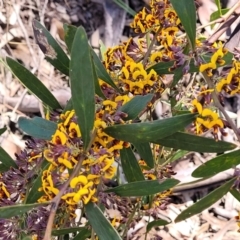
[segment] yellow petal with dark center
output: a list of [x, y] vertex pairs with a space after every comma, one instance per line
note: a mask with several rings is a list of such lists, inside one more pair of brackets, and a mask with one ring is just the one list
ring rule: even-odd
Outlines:
[[72, 169], [73, 167], [72, 163], [68, 160], [60, 157], [58, 158], [58, 162], [62, 164], [68, 168], [68, 169]]
[[86, 177], [86, 176], [81, 175], [77, 177], [75, 177], [71, 180], [70, 185], [71, 188], [75, 188], [78, 183], [79, 183], [84, 186], [85, 185], [89, 182], [88, 181]]

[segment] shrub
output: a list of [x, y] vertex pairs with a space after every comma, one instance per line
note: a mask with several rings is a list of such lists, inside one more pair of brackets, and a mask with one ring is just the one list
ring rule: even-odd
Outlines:
[[[174, 0], [152, 0], [149, 9], [145, 8], [135, 15], [131, 27], [140, 35], [105, 51], [102, 62], [89, 45], [84, 28], [65, 25], [65, 42], [68, 49], [68, 54], [63, 50], [45, 28], [37, 21], [32, 23], [37, 43], [50, 63], [69, 78], [72, 96], [64, 109], [42, 82], [15, 60], [7, 57], [5, 61], [12, 71], [27, 88], [41, 100], [45, 107], [46, 119], [35, 117], [31, 119], [19, 118], [19, 126], [33, 138], [27, 142], [25, 150], [13, 161], [1, 148], [0, 203], [0, 238], [12, 238], [51, 239], [51, 236], [64, 236], [68, 239], [95, 239], [95, 235], [102, 239], [125, 239], [129, 227], [137, 220], [139, 215], [157, 216], [158, 209], [166, 209], [171, 195], [179, 181], [175, 179], [171, 163], [190, 152], [198, 152], [219, 153], [219, 155], [199, 167], [192, 173], [193, 177], [205, 179], [213, 176], [240, 163], [239, 152], [233, 143], [221, 141], [227, 127], [231, 128], [239, 141], [240, 136], [237, 128], [222, 105], [221, 96], [239, 94], [239, 73], [240, 63], [237, 56], [227, 50], [220, 41], [200, 38], [197, 33], [196, 22], [196, 11], [194, 1]], [[184, 220], [204, 210], [230, 191], [238, 199], [239, 176], [237, 168], [232, 178], [196, 203], [179, 214], [175, 222]], [[152, 114], [157, 103], [167, 93], [172, 98], [168, 101], [172, 112], [164, 118], [154, 120]], [[198, 86], [194, 94], [184, 93], [181, 87], [185, 75], [191, 76], [192, 86]], [[153, 226], [168, 225], [167, 221], [158, 219], [148, 223], [146, 234]], [[106, 213], [117, 207], [121, 215], [113, 217]], [[229, 14], [222, 18], [213, 20], [212, 24], [222, 20], [227, 21]], [[199, 84], [195, 79], [196, 73], [204, 80]], [[223, 66], [231, 66], [225, 71], [219, 71]], [[207, 132], [212, 134], [209, 138], [201, 136]], [[82, 219], [86, 219], [86, 223], [82, 224]], [[122, 168], [124, 177], [120, 173]]]

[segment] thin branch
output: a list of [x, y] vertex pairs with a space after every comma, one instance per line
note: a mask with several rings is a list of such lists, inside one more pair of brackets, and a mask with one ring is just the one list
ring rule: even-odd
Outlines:
[[[225, 20], [223, 18], [219, 18], [217, 19], [202, 25], [196, 28], [196, 31], [200, 30], [208, 26], [218, 23], [221, 23]], [[184, 33], [178, 36], [177, 35], [177, 39], [182, 38], [186, 36], [186, 33]]]
[[213, 43], [219, 39], [222, 34], [226, 32], [226, 31], [233, 22], [235, 22], [238, 17], [237, 15], [233, 15], [229, 17], [224, 23], [219, 26], [215, 32], [211, 35], [207, 41], [209, 43]]
[[212, 43], [216, 41], [226, 30], [238, 17], [239, 15], [240, 1], [236, 1], [238, 2], [231, 8], [230, 8], [228, 12], [223, 15], [220, 19], [222, 19], [222, 25], [221, 23], [212, 35], [208, 40], [209, 43]]

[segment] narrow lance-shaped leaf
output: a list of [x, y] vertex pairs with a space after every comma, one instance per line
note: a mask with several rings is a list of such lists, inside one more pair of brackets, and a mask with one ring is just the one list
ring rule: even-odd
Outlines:
[[156, 220], [151, 222], [147, 224], [147, 228], [146, 229], [148, 233], [153, 227], [164, 226], [169, 224], [171, 222], [168, 222], [164, 220], [160, 219], [161, 220]]
[[91, 233], [92, 232], [88, 229], [86, 228], [82, 230], [72, 239], [75, 240], [86, 240], [89, 236], [90, 238]]
[[[170, 68], [174, 65], [174, 61], [169, 61], [171, 62], [160, 62], [154, 65], [153, 65], [146, 70], [148, 74], [152, 69], [159, 75], [164, 74], [172, 74], [173, 76], [173, 80], [172, 87], [177, 83], [179, 79], [181, 79], [182, 72], [181, 69], [183, 70], [183, 67], [180, 67], [174, 70], [175, 71], [170, 71]], [[189, 68], [188, 73], [200, 72], [199, 71], [199, 66], [196, 66], [195, 60], [193, 59], [191, 59], [189, 64]], [[225, 61], [225, 64], [230, 64], [232, 60], [233, 56], [232, 53], [229, 52], [223, 56], [223, 60]], [[202, 58], [203, 62], [210, 62], [211, 56], [214, 54], [207, 54], [199, 56]], [[221, 66], [219, 65], [221, 64], [217, 63], [217, 67]], [[187, 62], [184, 64], [188, 64]]]
[[95, 93], [100, 97], [103, 99], [107, 99], [106, 98], [101, 89], [98, 78], [96, 71], [96, 70], [95, 66], [94, 69], [93, 74], [95, 75], [94, 78]]
[[[72, 46], [73, 41], [77, 30], [77, 27], [70, 25], [64, 24], [65, 37], [65, 41], [67, 45], [70, 52], [71, 52]], [[97, 77], [94, 77], [95, 83], [94, 81], [95, 89], [95, 93], [100, 97], [104, 99], [105, 99], [105, 97], [101, 90], [98, 79]]]
[[93, 228], [95, 233], [97, 234], [100, 239], [105, 240], [121, 240], [121, 238], [117, 232], [106, 218], [100, 209], [97, 205], [91, 202], [87, 204], [85, 208], [86, 210], [87, 219], [88, 219], [90, 223]]
[[6, 130], [6, 128], [1, 128], [0, 131], [0, 135], [2, 135]]
[[111, 86], [116, 90], [119, 92], [120, 91], [111, 78], [106, 69], [95, 52], [92, 50], [93, 61], [95, 66], [98, 78], [99, 78]]
[[2, 147], [0, 147], [0, 166], [1, 172], [9, 170], [12, 167], [17, 168], [16, 162], [14, 161]]
[[181, 80], [184, 74], [183, 72], [184, 66], [182, 66], [178, 68], [174, 71], [174, 75], [173, 80], [171, 86], [172, 87], [174, 87], [178, 82], [179, 81]]
[[240, 150], [239, 150], [223, 154], [212, 159], [206, 162], [200, 166], [196, 169], [194, 171], [192, 174], [193, 177], [198, 178], [205, 177], [209, 177], [217, 174], [220, 172], [224, 171], [240, 164]]
[[[222, 9], [220, 8], [221, 11], [217, 11], [213, 12], [210, 16], [210, 22], [211, 22], [221, 17], [223, 17], [221, 16], [225, 14], [230, 10], [228, 8], [224, 9]], [[212, 24], [211, 27], [211, 29], [216, 25], [214, 24]]]
[[146, 196], [155, 194], [169, 189], [173, 187], [179, 183], [179, 180], [173, 179], [167, 179], [165, 180], [148, 180], [136, 182], [134, 182], [126, 184], [113, 188], [107, 190], [104, 192], [113, 192], [120, 196], [124, 197], [139, 196]]
[[23, 117], [20, 117], [18, 121], [18, 122], [20, 129], [27, 133], [29, 135], [33, 137], [41, 139], [50, 140], [52, 136], [55, 132], [57, 128], [57, 124], [53, 122], [49, 121], [39, 117], [35, 117], [31, 119], [27, 119]]
[[121, 162], [123, 170], [124, 173], [128, 182], [141, 181], [145, 180], [144, 179], [144, 177], [140, 167], [136, 158], [133, 152], [130, 147], [128, 148], [124, 148], [120, 150], [120, 154]]
[[50, 203], [47, 202], [46, 203], [42, 203], [28, 204], [21, 204], [8, 206], [0, 207], [0, 218], [7, 219], [12, 217], [15, 216], [21, 215], [36, 207], [42, 206]]
[[175, 220], [175, 222], [179, 222], [184, 220], [192, 216], [202, 212], [202, 211], [206, 209], [212, 205], [225, 195], [230, 189], [232, 186], [235, 180], [236, 179], [231, 179], [231, 180], [227, 182], [218, 188], [216, 189], [206, 196], [179, 214]]
[[53, 66], [64, 74], [68, 76], [69, 74], [69, 58], [57, 42], [52, 36], [49, 32], [41, 23], [34, 19], [33, 24], [33, 30], [35, 37], [37, 43], [44, 54], [47, 61], [51, 63]]
[[[102, 79], [105, 82], [111, 86], [118, 91], [120, 91], [119, 90], [109, 75], [102, 63], [97, 55], [94, 50], [91, 49], [91, 53], [93, 58], [93, 60], [98, 78]], [[77, 27], [70, 25], [64, 24], [65, 37], [65, 41], [68, 47], [68, 50], [71, 52], [73, 40], [77, 30]], [[96, 92], [96, 89], [95, 90]]]
[[52, 231], [52, 235], [55, 236], [59, 236], [71, 233], [80, 232], [86, 229], [84, 228], [86, 227], [73, 227], [71, 228], [67, 228], [57, 229], [53, 229]]
[[58, 109], [61, 108], [61, 107], [57, 100], [53, 95], [38, 78], [34, 75], [27, 69], [19, 63], [11, 58], [7, 57], [6, 61], [8, 65], [14, 74], [29, 91], [31, 92], [39, 99], [45, 104], [49, 106], [54, 109]]
[[230, 192], [238, 201], [239, 203], [240, 201], [240, 194], [239, 190], [238, 190], [234, 188], [230, 190]]
[[154, 166], [154, 161], [153, 157], [152, 150], [149, 143], [147, 142], [143, 143], [133, 143], [133, 144], [141, 158], [145, 161], [148, 167], [153, 168]]
[[173, 162], [177, 160], [182, 157], [186, 156], [189, 151], [183, 150], [179, 150], [173, 154], [170, 159], [169, 162]]
[[[74, 40], [74, 37], [77, 31], [77, 27], [68, 25], [66, 24], [64, 24], [65, 38], [66, 43], [68, 47], [68, 50], [71, 52], [73, 40]], [[105, 97], [101, 90], [97, 76], [94, 77], [95, 92], [98, 96], [104, 99], [105, 99]], [[94, 70], [94, 74], [96, 75], [96, 73]]]
[[[148, 74], [152, 69], [156, 72], [156, 73], [160, 75], [161, 74], [170, 74], [169, 68], [170, 68], [174, 65], [174, 61], [169, 61], [171, 62], [161, 62], [154, 65], [150, 67], [146, 70]], [[172, 71], [171, 73], [173, 73]]]
[[87, 37], [85, 30], [81, 27], [79, 27], [75, 35], [71, 51], [70, 72], [71, 89], [72, 95], [72, 100], [73, 104], [77, 117], [78, 124], [79, 124], [83, 141], [84, 147], [86, 149], [91, 139], [91, 132], [93, 128], [94, 123], [95, 111], [95, 88], [94, 84], [96, 76], [94, 66], [93, 64]]
[[220, 0], [215, 0], [215, 3], [217, 6], [219, 14], [221, 14], [221, 5]]
[[164, 138], [182, 129], [192, 122], [195, 118], [196, 114], [186, 114], [184, 115], [176, 116], [171, 118], [153, 121], [151, 122], [146, 122], [129, 124], [121, 125], [115, 125], [105, 128], [104, 131], [109, 135], [117, 139], [129, 142], [137, 143], [144, 142], [153, 142], [154, 140]]
[[72, 25], [65, 24], [63, 25], [64, 29], [64, 39], [69, 51], [70, 53], [71, 51], [73, 42], [77, 29], [77, 27]]
[[103, 43], [101, 39], [100, 39], [99, 43], [100, 47], [101, 59], [104, 59], [104, 54], [106, 53], [107, 49], [107, 48], [104, 43]]
[[172, 148], [185, 150], [190, 151], [200, 152], [219, 153], [237, 148], [235, 144], [222, 141], [217, 142], [213, 139], [211, 139], [193, 135], [181, 132], [176, 132], [176, 133], [161, 139], [157, 139], [153, 140], [153, 143], [160, 144], [160, 145]]
[[136, 14], [136, 13], [133, 9], [128, 6], [128, 4], [120, 0], [113, 0], [114, 2], [122, 8], [128, 13], [133, 16], [137, 15]]
[[126, 113], [127, 113], [127, 117], [123, 119], [126, 120], [132, 120], [138, 117], [138, 116], [145, 108], [149, 102], [150, 102], [154, 95], [152, 94], [148, 94], [144, 96], [137, 96], [133, 97], [130, 101], [123, 105], [119, 110], [120, 111]]
[[70, 98], [67, 103], [63, 111], [63, 113], [67, 113], [65, 112], [70, 111], [73, 109], [72, 98]]
[[196, 11], [195, 4], [194, 0], [170, 0], [170, 1], [180, 20], [183, 26], [190, 41], [193, 50], [195, 48], [196, 28]]
[[24, 236], [20, 238], [23, 240], [32, 240], [32, 236]]

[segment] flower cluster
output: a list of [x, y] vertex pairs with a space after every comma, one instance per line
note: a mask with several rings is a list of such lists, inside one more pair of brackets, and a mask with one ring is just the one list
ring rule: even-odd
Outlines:
[[180, 29], [176, 26], [180, 24], [180, 21], [176, 13], [172, 7], [170, 3], [170, 1], [155, 0], [151, 0], [150, 5], [150, 10], [149, 10], [145, 8], [141, 11], [135, 15], [134, 20], [131, 26], [135, 31], [137, 33], [145, 33], [149, 31], [158, 32], [160, 28], [163, 32], [159, 35], [164, 37], [168, 43], [169, 47], [171, 44], [172, 40], [171, 36], [174, 36], [176, 32]]
[[227, 50], [222, 47], [220, 47], [211, 57], [210, 62], [201, 64], [200, 67], [199, 71], [202, 72], [206, 71], [208, 76], [211, 77], [213, 76], [212, 71], [212, 70], [217, 68], [217, 64], [221, 66], [222, 65], [224, 65], [225, 61], [222, 59], [227, 52]]
[[[174, 61], [174, 66], [168, 70], [172, 71], [176, 68], [186, 64], [187, 57], [183, 53], [184, 46], [186, 43], [182, 41], [182, 39], [176, 37], [178, 32], [180, 31], [178, 26], [180, 21], [176, 13], [172, 7], [169, 1], [157, 0], [152, 0], [150, 4], [150, 8], [149, 10], [145, 8], [136, 15], [131, 26], [137, 32], [145, 33], [152, 30], [156, 36], [158, 46], [154, 46], [150, 57], [144, 65], [144, 69], [145, 69], [156, 63], [163, 61], [164, 62]], [[129, 66], [129, 62], [132, 62], [132, 65], [140, 62], [144, 57], [147, 51], [147, 43], [145, 38], [139, 38], [135, 39], [131, 38], [127, 42], [123, 42], [121, 45], [108, 49], [105, 54], [104, 63], [106, 68], [114, 79], [116, 79], [116, 84], [121, 83], [122, 75], [126, 75], [125, 68]], [[189, 68], [189, 62], [183, 71], [186, 73]], [[142, 90], [142, 83], [139, 83]], [[142, 78], [146, 75], [142, 73]], [[139, 94], [139, 90], [135, 92]], [[146, 92], [141, 90], [140, 92]], [[148, 74], [150, 74], [148, 70]]]
[[[116, 119], [115, 113], [117, 105], [115, 102], [108, 100], [104, 100], [102, 104], [102, 109], [98, 109], [94, 126], [95, 136], [93, 143], [88, 155], [82, 159], [82, 164], [78, 176], [74, 177], [70, 182], [70, 186], [62, 197], [65, 202], [70, 205], [76, 205], [80, 203], [86, 204], [90, 201], [95, 202], [97, 201], [96, 194], [97, 188], [101, 178], [106, 179], [112, 179], [114, 176], [117, 168], [113, 166], [114, 162], [114, 157], [117, 153], [118, 150], [129, 146], [122, 141], [118, 141], [104, 133], [103, 130], [109, 124]], [[67, 181], [72, 170], [81, 159], [83, 152], [83, 143], [81, 139], [81, 133], [77, 121], [74, 109], [60, 115], [58, 126], [56, 131], [52, 138], [48, 143], [44, 151], [44, 158], [50, 163], [48, 168], [42, 172], [42, 186], [40, 190], [44, 192], [43, 196], [39, 200], [39, 202], [51, 201], [59, 192], [64, 183]], [[121, 120], [120, 116], [117, 120]]]
[[233, 95], [240, 93], [240, 63], [236, 61], [234, 61], [233, 64], [233, 66], [227, 74], [226, 78], [221, 79], [217, 84], [216, 86], [216, 90], [219, 92], [222, 92], [226, 94]]
[[[29, 140], [26, 144], [26, 149], [16, 156], [16, 166], [11, 168], [7, 171], [3, 171], [0, 175], [0, 207], [9, 206], [17, 204], [26, 202], [28, 203], [33, 194], [31, 191], [31, 186], [32, 180], [36, 179], [43, 163], [44, 159], [42, 156], [42, 152], [45, 146], [45, 141], [39, 140]], [[41, 239], [46, 228], [49, 211], [46, 207], [40, 206], [31, 211], [26, 214], [24, 218], [21, 216], [17, 216], [7, 219], [0, 219], [0, 239], [17, 239], [23, 236], [27, 233], [33, 233], [39, 237], [38, 239]], [[21, 226], [25, 225], [25, 228], [21, 228]], [[30, 190], [30, 196], [29, 193], [29, 188]], [[34, 223], [38, 222], [38, 224]]]
[[224, 127], [224, 123], [223, 122], [219, 117], [217, 113], [208, 108], [203, 108], [203, 105], [195, 99], [192, 102], [192, 103], [194, 107], [192, 111], [195, 112], [197, 112], [199, 115], [196, 120], [195, 122], [196, 132], [197, 134], [201, 134], [211, 129], [213, 134], [216, 138], [217, 140], [217, 133], [219, 129]]
[[142, 63], [136, 63], [131, 61], [127, 61], [122, 69], [122, 74], [120, 78], [123, 84], [122, 88], [126, 91], [130, 92], [134, 95], [144, 95], [152, 91], [156, 93], [159, 92], [161, 93], [164, 89], [163, 84], [160, 78], [152, 68], [148, 74], [147, 72], [144, 68]]

